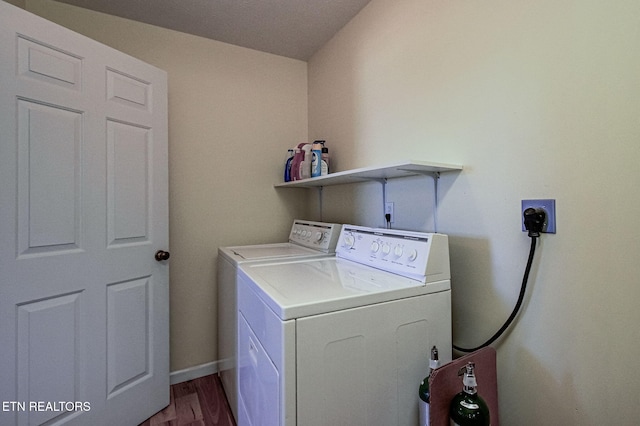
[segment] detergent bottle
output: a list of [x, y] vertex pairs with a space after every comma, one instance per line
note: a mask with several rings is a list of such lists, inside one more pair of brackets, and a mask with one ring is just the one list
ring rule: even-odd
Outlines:
[[303, 159], [300, 163], [299, 179], [306, 179], [311, 177], [312, 155], [311, 150], [312, 152], [312, 145], [307, 143], [299, 144], [301, 150]]
[[294, 155], [294, 151], [293, 149], [289, 149], [287, 153], [287, 156], [285, 161], [284, 170], [284, 182], [288, 182], [292, 180], [291, 177], [291, 168]]
[[323, 142], [321, 157], [322, 162], [321, 167], [321, 176], [325, 176], [325, 175], [329, 174], [330, 170], [329, 165], [329, 153], [328, 146], [327, 148]]
[[311, 177], [316, 177], [321, 176], [322, 168], [322, 148], [324, 141], [316, 140], [312, 146], [312, 158], [311, 173]]
[[290, 180], [295, 181], [300, 180], [300, 164], [304, 157], [304, 155], [299, 147], [296, 147], [292, 150], [294, 151], [294, 155], [291, 161]]

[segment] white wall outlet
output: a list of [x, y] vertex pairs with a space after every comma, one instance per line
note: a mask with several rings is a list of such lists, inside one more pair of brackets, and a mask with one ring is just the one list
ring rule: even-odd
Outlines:
[[386, 219], [386, 215], [389, 214], [390, 216], [390, 223], [394, 223], [394, 203], [392, 202], [386, 202], [385, 205], [385, 221]]

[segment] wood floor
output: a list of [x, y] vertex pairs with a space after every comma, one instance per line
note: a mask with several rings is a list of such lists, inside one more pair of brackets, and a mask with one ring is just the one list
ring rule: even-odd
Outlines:
[[171, 386], [171, 398], [169, 406], [141, 424], [141, 426], [236, 426], [218, 376], [214, 374]]

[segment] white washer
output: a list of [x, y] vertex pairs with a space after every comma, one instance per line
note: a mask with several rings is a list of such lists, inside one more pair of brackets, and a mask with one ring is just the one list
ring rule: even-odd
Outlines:
[[256, 245], [221, 247], [218, 251], [217, 279], [218, 291], [218, 341], [219, 374], [234, 416], [237, 420], [236, 379], [236, 337], [237, 325], [236, 316], [237, 312], [236, 295], [237, 269], [240, 264], [286, 258], [293, 259], [333, 256], [342, 225], [337, 224], [309, 221], [297, 219], [293, 223], [288, 242]]
[[343, 225], [335, 257], [287, 260], [240, 265], [238, 277], [238, 426], [324, 426], [328, 425], [403, 426], [418, 424], [418, 385], [428, 371], [429, 350], [434, 344], [438, 347], [441, 361], [451, 361], [451, 307], [448, 239], [446, 235], [389, 230]]

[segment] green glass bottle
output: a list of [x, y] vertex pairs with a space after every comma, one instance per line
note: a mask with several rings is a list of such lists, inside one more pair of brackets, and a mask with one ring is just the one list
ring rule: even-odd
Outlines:
[[439, 367], [438, 351], [435, 345], [431, 350], [431, 354], [429, 364], [430, 370], [428, 375], [424, 378], [419, 387], [419, 417], [420, 421], [419, 426], [429, 426], [429, 413], [430, 397], [429, 378], [434, 370]]
[[450, 426], [490, 426], [490, 415], [488, 407], [484, 400], [477, 394], [477, 384], [475, 374], [475, 363], [469, 362], [463, 369], [461, 369], [459, 375], [464, 373], [463, 382], [463, 391], [457, 394], [453, 399], [450, 405]]

